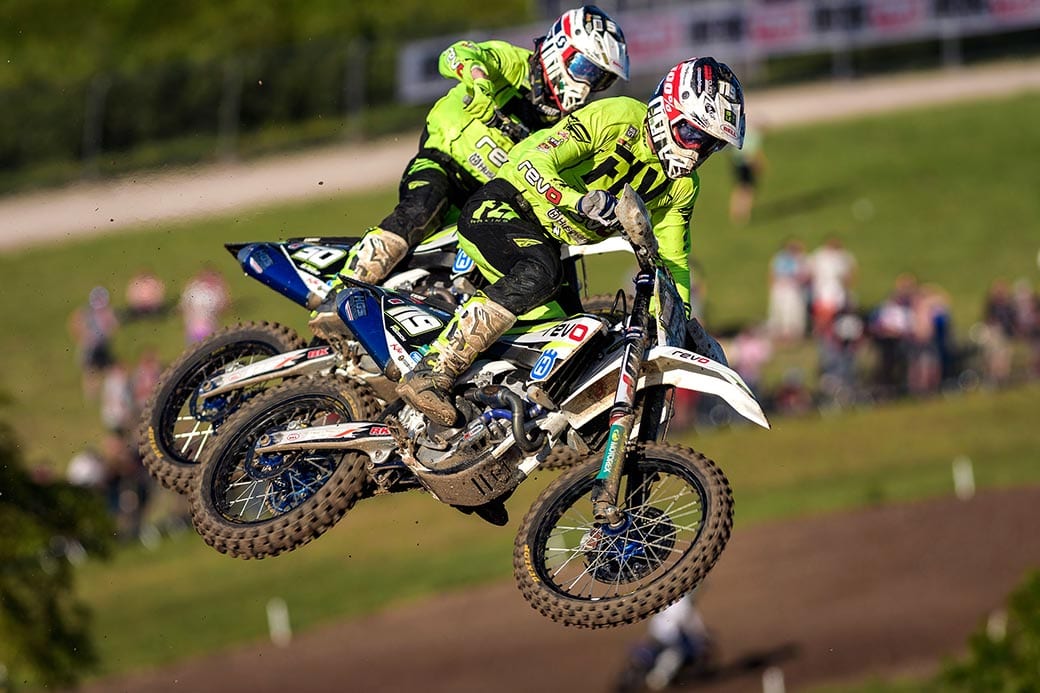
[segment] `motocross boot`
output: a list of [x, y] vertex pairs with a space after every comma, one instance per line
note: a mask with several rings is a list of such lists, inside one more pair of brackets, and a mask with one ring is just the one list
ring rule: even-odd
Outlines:
[[372, 284], [377, 284], [383, 281], [397, 264], [407, 255], [409, 248], [408, 242], [399, 235], [377, 227], [368, 229], [362, 239], [351, 248], [343, 269], [332, 283], [330, 292], [326, 298], [314, 311], [308, 324], [316, 336], [329, 341], [344, 330], [335, 310], [336, 296], [343, 285], [342, 277], [346, 277]]
[[471, 366], [479, 354], [496, 341], [516, 322], [517, 316], [479, 291], [461, 306], [453, 319], [437, 339], [428, 352], [397, 388], [397, 394], [433, 421], [446, 426], [454, 424], [458, 415], [449, 392], [457, 378]]

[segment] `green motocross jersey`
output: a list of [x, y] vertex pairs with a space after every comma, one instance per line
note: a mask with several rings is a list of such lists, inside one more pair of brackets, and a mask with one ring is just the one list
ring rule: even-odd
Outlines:
[[495, 87], [493, 99], [500, 109], [510, 100], [517, 97], [521, 89], [530, 90], [529, 61], [532, 51], [501, 41], [490, 41], [479, 43], [459, 41], [440, 54], [439, 69], [443, 77], [459, 79], [461, 83], [454, 87], [431, 108], [426, 121], [427, 137], [420, 146], [443, 152], [472, 175], [482, 184], [494, 177], [506, 158], [514, 143], [500, 131], [473, 118], [464, 110], [464, 99], [472, 90], [473, 81], [471, 71], [475, 67], [482, 68]]
[[630, 184], [646, 204], [658, 239], [660, 256], [674, 278], [682, 300], [689, 304], [690, 280], [689, 262], [690, 242], [690, 220], [699, 189], [699, 178], [696, 172], [685, 178], [674, 180], [668, 179], [646, 138], [644, 127], [647, 105], [629, 97], [614, 97], [593, 102], [574, 112], [554, 126], [536, 132], [513, 148], [498, 177], [509, 182], [521, 191], [544, 228], [564, 244], [583, 244], [600, 241], [613, 232], [597, 225], [589, 226], [588, 220], [577, 212], [577, 202], [589, 189], [602, 189], [619, 196], [625, 183]]

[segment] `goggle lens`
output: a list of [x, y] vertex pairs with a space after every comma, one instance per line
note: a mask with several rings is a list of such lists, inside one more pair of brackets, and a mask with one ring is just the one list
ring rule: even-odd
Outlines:
[[601, 91], [610, 87], [618, 76], [604, 69], [590, 60], [582, 53], [576, 52], [565, 62], [565, 67], [572, 78], [588, 85], [592, 91]]

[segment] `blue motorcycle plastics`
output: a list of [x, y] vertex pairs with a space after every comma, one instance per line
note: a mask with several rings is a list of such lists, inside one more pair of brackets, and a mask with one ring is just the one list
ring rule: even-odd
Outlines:
[[[301, 262], [299, 266], [293, 262], [288, 253], [308, 247], [307, 244], [297, 243], [284, 244], [280, 243], [260, 242], [247, 244], [237, 249], [236, 257], [246, 274], [278, 292], [300, 306], [307, 307], [315, 292], [313, 288], [306, 284], [300, 274], [301, 268], [306, 269], [307, 265]], [[314, 278], [322, 284], [328, 286], [328, 279], [314, 271]], [[338, 248], [342, 253], [342, 258], [346, 256], [345, 248]]]
[[453, 314], [429, 305], [402, 293], [350, 280], [354, 287], [343, 289], [337, 297], [336, 312], [354, 337], [384, 373], [392, 359], [391, 350], [415, 363], [451, 319]]

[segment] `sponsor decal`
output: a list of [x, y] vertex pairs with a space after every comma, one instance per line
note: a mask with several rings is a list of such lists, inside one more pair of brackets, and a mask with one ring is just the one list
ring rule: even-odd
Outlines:
[[543, 174], [528, 160], [524, 160], [518, 164], [517, 168], [524, 176], [525, 181], [530, 185], [549, 202], [554, 205], [559, 205], [562, 201], [562, 193], [548, 182], [544, 178]]
[[584, 125], [574, 118], [572, 116], [564, 128], [573, 136], [576, 141], [588, 144], [592, 141], [589, 132]]
[[668, 354], [671, 357], [676, 359], [689, 361], [700, 364], [706, 364], [711, 363], [711, 360], [703, 356], [683, 350], [675, 350]]
[[534, 381], [541, 381], [548, 377], [552, 370], [558, 358], [558, 352], [554, 349], [548, 349], [542, 352], [531, 371], [530, 379]]
[[301, 439], [302, 435], [298, 432], [289, 432], [284, 435], [283, 442], [293, 442]]
[[349, 301], [347, 307], [352, 319], [364, 317], [367, 315], [367, 303], [363, 294], [358, 293], [351, 296]]
[[736, 125], [736, 117], [734, 113], [731, 109], [725, 109], [724, 114], [724, 118], [726, 122], [732, 124]]
[[389, 431], [388, 427], [384, 426], [373, 426], [368, 430], [369, 435], [378, 436], [384, 436], [389, 435]]
[[453, 273], [457, 273], [461, 274], [469, 272], [474, 267], [474, 261], [466, 254], [464, 250], [458, 249], [452, 268]]
[[608, 439], [600, 472], [597, 475], [596, 479], [603, 479], [609, 476], [617, 460], [620, 456], [618, 449], [620, 445], [621, 435], [621, 428], [616, 424], [612, 424], [608, 435]]
[[320, 348], [314, 349], [307, 352], [306, 357], [307, 359], [311, 359], [315, 358], [322, 357], [329, 355], [331, 351], [331, 347], [322, 347]]
[[503, 149], [489, 136], [485, 135], [479, 139], [475, 145], [478, 151], [482, 149], [487, 149], [487, 157], [491, 164], [498, 168], [502, 166], [506, 163], [508, 156], [507, 152]]
[[576, 342], [582, 342], [588, 334], [588, 326], [582, 323], [577, 323], [563, 322], [553, 327], [546, 332], [547, 336], [554, 337], [565, 337]]
[[554, 222], [551, 232], [555, 237], [560, 238], [568, 237], [577, 240], [577, 242], [584, 242], [579, 240], [583, 237], [569, 221], [558, 207], [552, 207], [546, 213], [547, 218]]
[[483, 160], [479, 153], [474, 152], [467, 158], [467, 162], [482, 175], [489, 179], [494, 178], [495, 177], [495, 173]]

